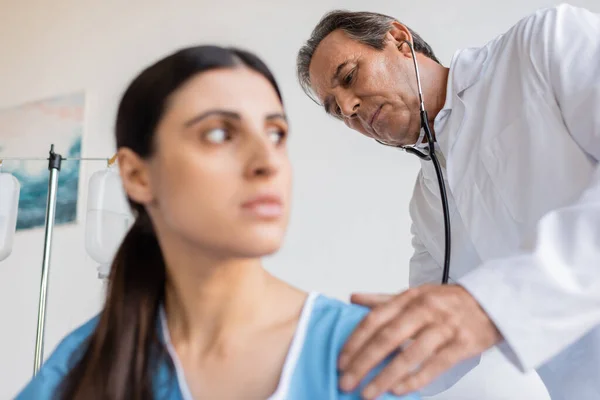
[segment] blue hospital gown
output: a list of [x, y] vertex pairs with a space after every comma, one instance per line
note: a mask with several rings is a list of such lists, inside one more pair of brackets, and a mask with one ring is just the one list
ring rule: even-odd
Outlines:
[[[361, 400], [360, 391], [371, 378], [373, 374], [366, 378], [359, 389], [351, 393], [343, 393], [338, 388], [339, 374], [336, 367], [338, 355], [347, 337], [367, 313], [365, 308], [345, 303], [317, 293], [310, 293], [305, 305], [283, 369], [279, 385], [276, 391], [268, 400], [319, 400], [324, 399]], [[98, 317], [95, 317], [71, 333], [63, 340], [44, 364], [37, 375], [18, 395], [16, 400], [53, 400], [53, 394], [67, 372], [71, 361], [71, 356], [94, 330]], [[183, 370], [170, 342], [169, 334], [164, 321], [164, 314], [161, 309], [160, 319], [157, 325], [161, 331], [160, 336], [166, 346], [174, 366], [174, 375], [166, 365], [161, 365], [154, 379], [154, 393], [156, 399], [175, 400], [193, 400], [184, 378]], [[387, 394], [378, 398], [382, 400], [421, 400], [420, 395], [395, 396]]]

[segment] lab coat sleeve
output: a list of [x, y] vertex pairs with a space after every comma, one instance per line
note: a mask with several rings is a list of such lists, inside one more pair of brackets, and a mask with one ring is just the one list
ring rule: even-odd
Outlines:
[[[509, 258], [492, 260], [460, 279], [459, 283], [475, 297], [497, 325], [504, 338], [499, 348], [511, 362], [523, 371], [537, 368], [568, 347], [600, 324], [600, 167], [597, 166], [594, 176], [576, 202], [548, 213], [541, 218], [536, 228], [536, 241], [532, 251]], [[555, 98], [562, 114], [563, 121], [576, 142], [597, 163], [600, 157], [600, 15], [567, 4], [541, 11], [520, 22], [525, 57], [530, 57], [533, 68]]]

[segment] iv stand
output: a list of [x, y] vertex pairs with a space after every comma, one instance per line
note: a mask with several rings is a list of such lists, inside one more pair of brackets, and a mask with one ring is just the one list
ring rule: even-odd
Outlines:
[[48, 161], [49, 177], [47, 202], [45, 222], [45, 237], [42, 268], [40, 289], [38, 311], [37, 332], [36, 339], [33, 376], [35, 376], [42, 365], [44, 340], [45, 316], [46, 305], [48, 292], [47, 293], [49, 271], [56, 206], [58, 178], [61, 167], [62, 155], [54, 153], [54, 145], [51, 145]]
[[58, 179], [61, 168], [62, 161], [78, 160], [93, 161], [107, 161], [109, 166], [116, 162], [117, 155], [115, 154], [112, 158], [74, 157], [65, 158], [54, 152], [54, 145], [51, 144], [48, 158], [14, 157], [3, 157], [0, 160], [0, 166], [4, 160], [10, 160], [31, 161], [35, 160], [42, 161], [48, 161], [49, 175], [45, 222], [45, 236], [39, 299], [37, 329], [34, 362], [34, 367], [33, 376], [37, 374], [43, 362], [44, 333], [46, 320], [45, 315], [48, 292], [50, 260], [51, 256], [53, 232], [54, 228], [56, 215], [57, 193]]

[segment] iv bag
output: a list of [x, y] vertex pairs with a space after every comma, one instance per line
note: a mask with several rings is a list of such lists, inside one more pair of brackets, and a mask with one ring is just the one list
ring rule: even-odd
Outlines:
[[4, 173], [0, 173], [0, 261], [5, 259], [11, 254], [16, 227], [18, 207], [20, 191], [20, 183], [12, 174]]
[[85, 240], [86, 250], [90, 257], [100, 264], [98, 268], [98, 277], [102, 279], [108, 277], [111, 263], [118, 248], [134, 220], [124, 191], [118, 170], [114, 165], [104, 170], [95, 172], [91, 177], [89, 182], [87, 203]]

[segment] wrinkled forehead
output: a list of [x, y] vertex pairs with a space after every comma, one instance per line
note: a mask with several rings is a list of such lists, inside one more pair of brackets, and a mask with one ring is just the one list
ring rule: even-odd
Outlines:
[[342, 30], [336, 30], [325, 37], [317, 47], [313, 55], [309, 68], [309, 74], [312, 90], [318, 99], [322, 104], [328, 95], [330, 90], [334, 84], [333, 79], [337, 70], [341, 68], [352, 59], [355, 58], [360, 51], [360, 43], [350, 38]]

